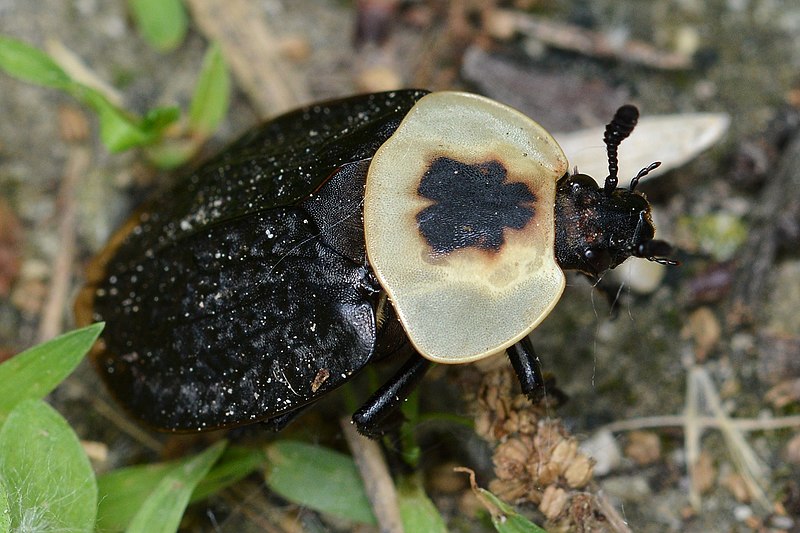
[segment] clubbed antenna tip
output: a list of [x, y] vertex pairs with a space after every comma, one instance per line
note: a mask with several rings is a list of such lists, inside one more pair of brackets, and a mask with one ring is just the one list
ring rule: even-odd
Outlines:
[[609, 195], [616, 189], [618, 182], [618, 148], [621, 142], [630, 135], [637, 123], [639, 116], [639, 111], [634, 105], [623, 105], [617, 111], [605, 130], [604, 139], [607, 149], [609, 174], [605, 181], [604, 190]]

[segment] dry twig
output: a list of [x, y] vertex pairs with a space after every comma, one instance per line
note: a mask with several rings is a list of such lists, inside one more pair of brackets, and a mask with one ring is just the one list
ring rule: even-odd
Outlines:
[[378, 443], [359, 434], [348, 418], [343, 418], [340, 422], [343, 434], [347, 441], [365, 486], [367, 494], [379, 524], [382, 533], [403, 533], [403, 529], [395, 486], [392, 479]]
[[604, 33], [596, 32], [577, 26], [558, 22], [530, 15], [514, 12], [512, 18], [516, 31], [554, 47], [579, 53], [592, 57], [615, 59], [621, 61], [664, 70], [679, 70], [691, 67], [691, 58], [679, 53], [661, 51], [647, 43], [633, 39], [622, 39], [616, 40]]
[[80, 180], [87, 172], [90, 162], [90, 150], [83, 146], [73, 146], [70, 151], [59, 192], [58, 203], [60, 208], [58, 234], [60, 247], [54, 261], [45, 305], [43, 311], [38, 333], [39, 342], [43, 342], [56, 336], [61, 332], [64, 314], [67, 304], [67, 298], [69, 291], [76, 245], [76, 206], [75, 201], [76, 189]]
[[280, 43], [274, 37], [276, 33], [256, 3], [245, 0], [188, 0], [187, 3], [197, 24], [209, 39], [218, 41], [238, 83], [255, 106], [262, 118], [276, 115], [309, 102], [311, 98], [301, 74], [287, 61], [282, 57]]
[[[613, 432], [672, 426], [684, 427], [684, 438], [690, 479], [694, 479], [693, 472], [700, 455], [701, 446], [700, 441], [704, 429], [709, 428], [719, 429], [722, 433], [734, 463], [746, 484], [750, 496], [767, 511], [772, 508], [764, 489], [767, 483], [766, 468], [743, 436], [742, 432], [786, 428], [800, 425], [800, 416], [792, 416], [766, 420], [752, 419], [737, 419], [729, 417], [723, 409], [721, 400], [705, 368], [701, 366], [693, 366], [689, 371], [687, 384], [686, 406], [683, 415], [662, 416], [635, 419], [612, 423], [600, 429]], [[699, 509], [701, 504], [700, 493], [692, 483], [689, 498], [694, 509]], [[702, 406], [711, 411], [711, 416], [701, 416]]]

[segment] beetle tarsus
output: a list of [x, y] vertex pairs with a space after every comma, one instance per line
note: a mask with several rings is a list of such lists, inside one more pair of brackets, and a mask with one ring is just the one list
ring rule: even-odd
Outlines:
[[415, 353], [409, 359], [353, 416], [352, 420], [359, 432], [367, 437], [374, 438], [381, 436], [401, 423], [404, 419], [398, 410], [400, 405], [416, 387], [432, 364], [430, 361]]

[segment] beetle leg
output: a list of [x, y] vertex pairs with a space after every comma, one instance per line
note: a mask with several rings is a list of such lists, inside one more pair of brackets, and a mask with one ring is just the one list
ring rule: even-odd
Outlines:
[[527, 336], [507, 349], [507, 354], [520, 382], [523, 393], [527, 396], [535, 403], [543, 398], [545, 391], [545, 381], [542, 374], [540, 362], [531, 342], [528, 336]]
[[431, 365], [430, 361], [415, 352], [394, 375], [374, 394], [367, 401], [353, 416], [352, 420], [359, 432], [364, 435], [373, 438], [380, 436], [401, 423], [403, 419], [398, 407], [408, 396], [418, 384]]
[[284, 429], [287, 425], [293, 421], [301, 414], [305, 411], [305, 406], [267, 419], [261, 422], [262, 426], [268, 430], [274, 432], [278, 432]]

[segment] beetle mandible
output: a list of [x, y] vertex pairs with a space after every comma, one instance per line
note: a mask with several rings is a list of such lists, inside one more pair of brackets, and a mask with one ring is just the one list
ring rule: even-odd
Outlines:
[[465, 363], [506, 351], [525, 393], [533, 398], [544, 384], [528, 334], [548, 315], [564, 291], [564, 270], [575, 269], [595, 280], [633, 255], [671, 265], [669, 244], [655, 239], [649, 204], [635, 186], [657, 163], [641, 171], [627, 189], [617, 188], [617, 148], [634, 128], [639, 114], [634, 106], [622, 106], [606, 128], [609, 174], [602, 188], [590, 176], [567, 173], [567, 159], [553, 137], [527, 116], [487, 98], [467, 93], [403, 90], [352, 97], [302, 108], [252, 129], [232, 145], [146, 204], [119, 230], [92, 263], [76, 306], [77, 322], [106, 321], [106, 327], [93, 355], [94, 363], [115, 397], [135, 416], [153, 428], [170, 431], [201, 431], [265, 421], [276, 430], [290, 421], [299, 410], [344, 383], [370, 362], [389, 357], [409, 340], [414, 353], [352, 418], [361, 433], [375, 437], [399, 420], [397, 409], [433, 363]]

